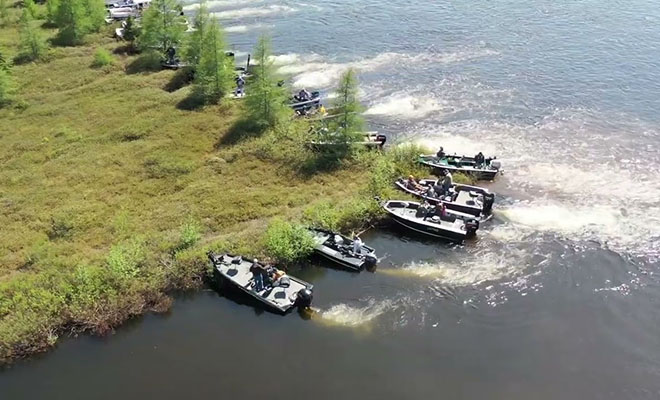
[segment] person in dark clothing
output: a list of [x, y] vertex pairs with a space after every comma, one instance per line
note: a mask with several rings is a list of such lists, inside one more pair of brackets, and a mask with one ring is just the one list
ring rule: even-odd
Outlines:
[[445, 157], [445, 153], [443, 149], [443, 147], [440, 147], [437, 153], [436, 152], [436, 156], [439, 158], [441, 158]]
[[477, 166], [482, 165], [485, 163], [485, 158], [481, 151], [473, 158], [475, 159], [475, 163]]
[[263, 266], [259, 264], [257, 259], [255, 259], [251, 267], [250, 266], [250, 271], [253, 275], [254, 283], [254, 290], [258, 292], [264, 289], [264, 275], [266, 275], [266, 272]]

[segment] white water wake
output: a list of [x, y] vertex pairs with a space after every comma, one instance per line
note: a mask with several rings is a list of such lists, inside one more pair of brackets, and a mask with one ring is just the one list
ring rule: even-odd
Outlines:
[[262, 17], [285, 14], [293, 13], [298, 11], [298, 9], [292, 7], [280, 5], [269, 5], [271, 6], [257, 7], [251, 7], [215, 12], [211, 13], [212, 16], [218, 19], [239, 19], [249, 17]]

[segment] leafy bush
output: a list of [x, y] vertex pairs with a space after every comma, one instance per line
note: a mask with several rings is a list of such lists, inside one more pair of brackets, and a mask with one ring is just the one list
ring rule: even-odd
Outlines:
[[458, 172], [453, 174], [452, 175], [452, 179], [454, 183], [470, 185], [474, 185], [477, 181], [475, 178], [469, 175]]
[[24, 10], [25, 10], [29, 13], [31, 17], [35, 19], [39, 18], [38, 10], [36, 5], [34, 1], [32, 0], [23, 0], [23, 4]]
[[98, 48], [94, 55], [94, 60], [92, 66], [98, 68], [113, 64], [114, 63], [114, 59], [110, 52], [103, 48]]
[[371, 197], [361, 196], [339, 204], [335, 202], [325, 201], [317, 203], [305, 209], [304, 214], [305, 220], [311, 225], [335, 231], [345, 231], [351, 229], [357, 229], [365, 227], [376, 217], [380, 214], [380, 207], [378, 202]]
[[147, 51], [127, 65], [126, 71], [131, 74], [146, 72], [160, 71], [161, 67], [161, 55], [154, 51]]
[[195, 245], [201, 238], [201, 228], [198, 222], [191, 218], [189, 218], [182, 226], [180, 232], [180, 236], [178, 245], [176, 247], [176, 252], [181, 251], [189, 248]]
[[264, 245], [269, 255], [278, 261], [286, 263], [298, 261], [310, 255], [314, 248], [315, 244], [310, 232], [303, 225], [289, 223], [281, 219], [274, 219], [269, 225], [264, 238]]
[[90, 33], [98, 31], [103, 26], [105, 17], [105, 6], [103, 0], [59, 0], [56, 11], [55, 18], [55, 22], [59, 29], [57, 39], [58, 42], [63, 45], [75, 45], [80, 44], [85, 36]]
[[120, 282], [127, 279], [135, 278], [138, 274], [145, 261], [145, 249], [143, 243], [136, 239], [130, 242], [113, 246], [110, 251], [106, 261], [111, 275], [115, 280]]

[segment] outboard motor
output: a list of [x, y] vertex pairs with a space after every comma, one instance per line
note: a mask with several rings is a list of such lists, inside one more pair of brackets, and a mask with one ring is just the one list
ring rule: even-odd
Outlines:
[[364, 261], [364, 265], [367, 269], [376, 265], [378, 261], [378, 260], [374, 255], [370, 254], [369, 254], [365, 256]]
[[498, 170], [501, 168], [501, 161], [493, 159], [490, 163], [490, 166], [495, 169]]
[[313, 296], [313, 294], [311, 290], [307, 288], [303, 288], [305, 289], [302, 289], [297, 292], [296, 305], [300, 308], [306, 308], [310, 307], [312, 302]]
[[493, 193], [488, 193], [484, 195], [484, 205], [483, 210], [484, 214], [489, 214], [491, 213], [494, 202], [495, 196]]
[[470, 219], [465, 222], [465, 226], [466, 230], [468, 236], [474, 236], [479, 227], [479, 221], [475, 219]]
[[381, 146], [384, 146], [386, 142], [387, 138], [386, 136], [382, 134], [378, 134], [376, 137], [376, 141], [381, 143]]

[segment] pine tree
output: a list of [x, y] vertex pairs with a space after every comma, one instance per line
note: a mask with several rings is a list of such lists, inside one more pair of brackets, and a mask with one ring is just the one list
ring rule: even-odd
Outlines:
[[140, 28], [136, 25], [133, 17], [129, 17], [126, 21], [126, 24], [124, 28], [123, 35], [124, 40], [129, 41], [131, 50], [135, 50], [135, 40], [139, 37], [140, 33]]
[[364, 131], [365, 125], [365, 121], [361, 115], [363, 108], [358, 99], [358, 82], [354, 69], [350, 69], [341, 75], [337, 91], [337, 96], [333, 103], [333, 118], [329, 124], [330, 130], [337, 133], [336, 138], [338, 141], [348, 143], [356, 141]]
[[223, 33], [218, 23], [207, 23], [203, 28], [199, 60], [196, 67], [195, 80], [195, 85], [198, 91], [203, 96], [205, 103], [216, 103], [230, 90], [235, 74], [233, 70], [233, 62], [225, 53], [226, 44]]
[[285, 89], [278, 84], [271, 56], [271, 50], [270, 39], [266, 36], [261, 36], [255, 49], [253, 60], [255, 61], [254, 76], [249, 84], [247, 88], [246, 105], [249, 118], [258, 126], [263, 128], [266, 127], [275, 128], [280, 124], [287, 114], [292, 112], [286, 103], [288, 99]]
[[164, 52], [171, 47], [176, 47], [181, 41], [186, 28], [184, 18], [181, 14], [181, 7], [177, 0], [154, 0], [148, 8], [142, 19], [142, 33], [140, 39], [140, 46], [142, 49], [157, 48]]
[[201, 2], [193, 23], [194, 31], [189, 34], [186, 45], [184, 57], [187, 62], [194, 68], [197, 66], [200, 60], [202, 51], [204, 33], [209, 25], [212, 21], [205, 1]]
[[42, 59], [45, 55], [46, 49], [46, 44], [39, 34], [39, 32], [31, 26], [32, 18], [30, 11], [25, 7], [21, 16], [20, 21], [19, 36], [20, 34], [19, 58], [24, 61], [34, 61]]

